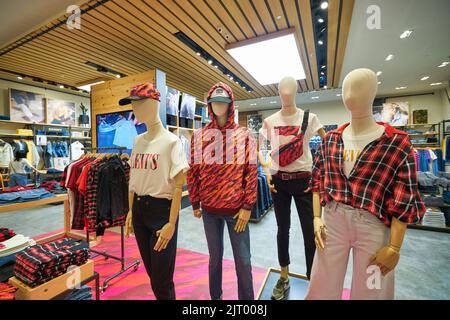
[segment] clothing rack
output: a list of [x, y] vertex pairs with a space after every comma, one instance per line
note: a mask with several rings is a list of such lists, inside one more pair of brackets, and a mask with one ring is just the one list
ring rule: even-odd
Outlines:
[[[99, 256], [104, 256], [106, 260], [110, 258], [114, 260], [120, 261], [121, 265], [121, 269], [117, 272], [111, 276], [106, 279], [105, 280], [101, 289], [104, 293], [108, 287], [108, 283], [115, 278], [132, 268], [136, 271], [138, 270], [140, 264], [140, 260], [136, 260], [132, 263], [126, 266], [125, 263], [125, 253], [124, 246], [125, 248], [124, 239], [124, 227], [122, 224], [121, 229], [121, 257], [117, 257], [109, 254], [105, 251], [101, 252], [96, 250], [90, 249], [91, 252], [96, 253], [92, 258]], [[86, 147], [81, 149], [85, 151], [85, 154], [87, 151], [100, 150], [114, 150], [118, 151], [119, 156], [122, 155], [122, 151], [128, 149], [124, 147]], [[87, 227], [86, 230], [86, 240], [89, 247], [89, 232]]]

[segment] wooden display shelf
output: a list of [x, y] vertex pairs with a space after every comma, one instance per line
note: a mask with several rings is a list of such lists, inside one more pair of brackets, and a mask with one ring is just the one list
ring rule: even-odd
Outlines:
[[29, 122], [21, 121], [4, 120], [0, 120], [0, 123], [5, 123], [21, 125], [27, 125], [44, 126], [63, 127], [65, 127], [75, 129], [80, 129], [89, 130], [92, 128], [88, 127], [85, 127], [73, 125], [54, 124], [42, 123]]
[[[47, 282], [37, 287], [32, 288], [25, 284], [15, 277], [9, 278], [9, 284], [18, 288], [15, 294], [15, 300], [49, 300], [71, 289], [69, 286], [75, 286], [80, 284], [94, 275], [94, 263], [91, 259], [85, 264], [75, 268], [62, 275]], [[78, 279], [75, 283], [72, 279]]]

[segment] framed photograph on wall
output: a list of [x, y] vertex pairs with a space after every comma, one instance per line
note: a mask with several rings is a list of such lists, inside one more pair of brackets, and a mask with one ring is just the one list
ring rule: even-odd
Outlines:
[[19, 121], [41, 123], [45, 123], [45, 99], [44, 95], [10, 88], [9, 90], [10, 112], [10, 117], [12, 121]]
[[258, 114], [253, 114], [255, 115], [248, 115], [247, 118], [247, 126], [254, 134], [258, 134], [263, 124], [263, 120], [262, 115]]
[[409, 121], [409, 102], [394, 102], [390, 103], [385, 103], [381, 106], [373, 106], [373, 113], [374, 119], [378, 122], [384, 122], [389, 124], [393, 126], [403, 126], [408, 125]]
[[60, 100], [52, 99], [46, 99], [47, 113], [47, 123], [51, 124], [74, 125], [76, 124], [75, 109], [75, 102], [69, 102]]
[[413, 124], [427, 124], [428, 122], [428, 110], [422, 109], [424, 110], [414, 110], [413, 113]]

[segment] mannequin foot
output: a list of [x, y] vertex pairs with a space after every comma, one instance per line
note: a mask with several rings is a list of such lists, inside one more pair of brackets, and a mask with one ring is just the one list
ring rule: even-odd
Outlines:
[[290, 288], [290, 284], [288, 276], [287, 278], [280, 277], [280, 278], [277, 282], [277, 283], [273, 289], [272, 296], [271, 295], [272, 300], [284, 300]]

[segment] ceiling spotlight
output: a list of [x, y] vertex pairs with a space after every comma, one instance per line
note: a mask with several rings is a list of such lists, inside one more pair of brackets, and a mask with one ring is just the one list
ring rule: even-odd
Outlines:
[[340, 97], [342, 96], [342, 94], [338, 94], [335, 96]]
[[322, 8], [320, 9], [326, 10], [328, 7], [328, 3], [329, 2], [325, 1], [323, 2], [322, 2], [320, 6]]
[[230, 80], [233, 80], [233, 76], [230, 76]]
[[208, 60], [208, 64], [210, 64], [210, 65], [214, 62], [211, 60], [212, 59]]
[[408, 87], [402, 86], [401, 87], [397, 87], [394, 89], [399, 90], [403, 90], [407, 88]]
[[59, 87], [60, 89], [64, 89], [64, 85], [60, 85]]
[[379, 86], [381, 83], [381, 81], [379, 81], [378, 84]]
[[318, 43], [319, 45], [323, 45], [323, 41], [321, 40], [319, 40]]
[[278, 102], [276, 101], [270, 101], [270, 104], [276, 104]]
[[319, 18], [318, 21], [319, 23], [323, 23], [324, 21], [324, 19], [323, 18]]
[[256, 103], [253, 103], [249, 105], [253, 106], [256, 106], [258, 104]]
[[218, 66], [218, 65], [214, 65], [214, 66], [217, 70]]
[[380, 76], [382, 73], [382, 71], [379, 71], [375, 74], [378, 76]]
[[196, 53], [197, 56], [201, 56], [201, 53], [199, 52]]
[[326, 67], [327, 66], [323, 65], [322, 64], [321, 69], [325, 69]]
[[433, 86], [437, 86], [442, 84], [442, 82], [437, 82], [439, 83], [432, 83], [429, 85]]
[[116, 78], [120, 79], [122, 77], [120, 76], [122, 75], [118, 74], [117, 73]]
[[315, 96], [311, 97], [312, 100], [316, 100], [319, 99], [319, 96]]
[[450, 64], [450, 62], [446, 61], [444, 62], [442, 62], [441, 65], [437, 66], [440, 68], [446, 67], [446, 66]]
[[404, 39], [410, 37], [413, 31], [411, 30], [407, 30], [403, 32], [400, 36], [401, 39]]
[[389, 54], [386, 58], [386, 59], [384, 60], [389, 61], [393, 60], [394, 56], [393, 54]]
[[427, 80], [431, 77], [427, 76], [422, 77], [420, 80], [423, 81]]
[[323, 72], [321, 72], [321, 75], [325, 75], [325, 73]]
[[326, 85], [322, 88], [327, 89], [328, 87]]
[[19, 80], [23, 80], [23, 77], [22, 76], [18, 76], [17, 79]]
[[280, 14], [279, 16], [276, 17], [277, 20], [280, 20], [281, 18]]
[[253, 91], [249, 90], [248, 89], [248, 93], [251, 93]]

